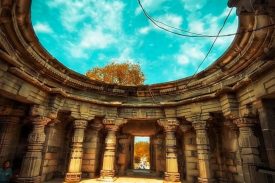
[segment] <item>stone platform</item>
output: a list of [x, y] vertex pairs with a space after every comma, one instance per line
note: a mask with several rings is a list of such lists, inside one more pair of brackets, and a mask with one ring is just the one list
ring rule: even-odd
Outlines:
[[[161, 179], [141, 178], [125, 177], [120, 177], [114, 182], [117, 183], [161, 183], [164, 181]], [[89, 179], [85, 180], [82, 180], [81, 183], [101, 183], [99, 182], [103, 183], [104, 182], [98, 181], [96, 180], [98, 179]], [[63, 183], [63, 179], [55, 179], [57, 180], [48, 181], [45, 183]]]

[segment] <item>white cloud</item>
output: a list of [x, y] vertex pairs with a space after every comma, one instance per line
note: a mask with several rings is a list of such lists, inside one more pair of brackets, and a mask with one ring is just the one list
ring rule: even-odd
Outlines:
[[79, 45], [81, 48], [90, 49], [103, 49], [109, 46], [116, 41], [114, 37], [111, 34], [105, 33], [101, 30], [94, 30], [87, 28], [82, 33], [81, 40], [79, 44]]
[[78, 42], [70, 42], [68, 46], [67, 45], [67, 49], [70, 53], [72, 57], [79, 58], [86, 58], [88, 57], [88, 53], [86, 52], [91, 52], [94, 50], [104, 49], [108, 47], [116, 42], [116, 40], [112, 35], [108, 33], [104, 33], [102, 30], [98, 29], [94, 30], [89, 27], [86, 27], [85, 29], [81, 31], [81, 36]]
[[52, 33], [53, 31], [51, 27], [46, 23], [36, 23], [33, 27], [36, 33]]
[[168, 25], [178, 28], [180, 27], [183, 21], [182, 17], [178, 15], [174, 14], [167, 14], [160, 16], [155, 19], [160, 20], [162, 20], [160, 21]]
[[180, 50], [178, 54], [174, 55], [175, 59], [176, 60], [178, 64], [183, 65], [191, 64], [193, 65], [197, 65], [197, 62], [202, 60], [204, 56], [204, 53], [202, 51], [202, 47], [200, 45], [190, 42], [189, 42], [181, 45]]
[[198, 1], [190, 0], [182, 0], [183, 5], [184, 9], [191, 12], [196, 11], [202, 8], [206, 5], [207, 1], [208, 0], [196, 0]]
[[[181, 25], [183, 21], [182, 17], [178, 15], [174, 14], [167, 14], [160, 16], [156, 17], [156, 20], [158, 20], [170, 26], [177, 27], [175, 28], [180, 28]], [[161, 30], [157, 27], [151, 23], [147, 26], [143, 27], [138, 30], [138, 34], [139, 33], [144, 35], [147, 34], [151, 31], [155, 30], [160, 31], [164, 31], [162, 30]], [[160, 26], [166, 27], [168, 26], [162, 25]]]
[[[160, 9], [161, 5], [167, 0], [140, 0], [142, 5], [147, 12], [151, 13], [159, 9]], [[141, 7], [138, 6], [135, 11], [136, 16], [137, 15], [141, 13], [142, 11]]]
[[48, 2], [48, 6], [54, 8], [58, 8], [62, 9], [60, 16], [61, 22], [64, 28], [65, 28], [69, 31], [78, 31], [78, 24], [84, 23], [82, 22], [87, 20], [87, 22], [95, 25], [105, 23], [101, 25], [111, 30], [119, 30], [122, 22], [122, 12], [125, 5], [121, 0], [116, 0], [112, 1], [104, 0], [99, 1], [97, 0], [80, 0], [76, 1], [62, 0], [53, 0]]
[[80, 0], [76, 1], [60, 0], [52, 0], [47, 3], [50, 8], [55, 8], [60, 10], [60, 21], [61, 25], [65, 28], [68, 33], [67, 35], [70, 35], [70, 32], [76, 32], [78, 33], [76, 37], [65, 37], [64, 39], [68, 40], [68, 44], [64, 45], [65, 49], [69, 52], [72, 57], [77, 58], [88, 58], [92, 51], [102, 49], [109, 48], [111, 45], [119, 43], [122, 45], [123, 40], [120, 39], [124, 36], [123, 27], [123, 11], [125, 5], [122, 0], [112, 0], [114, 1], [104, 0], [99, 1], [97, 0]]
[[143, 27], [138, 30], [138, 33], [143, 34], [144, 34], [144, 35], [149, 33], [151, 31], [152, 27], [150, 26], [145, 26], [147, 27]]

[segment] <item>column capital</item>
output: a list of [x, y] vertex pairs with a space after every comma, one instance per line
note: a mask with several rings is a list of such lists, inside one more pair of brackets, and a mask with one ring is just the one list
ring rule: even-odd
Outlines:
[[44, 126], [48, 124], [51, 120], [50, 118], [43, 116], [32, 116], [30, 117], [30, 121], [31, 121], [33, 125], [43, 125]]
[[241, 117], [236, 119], [235, 118], [234, 122], [239, 128], [242, 127], [251, 127], [257, 124], [258, 123], [256, 119], [257, 118], [251, 117]]
[[195, 121], [192, 123], [192, 127], [193, 126], [195, 130], [207, 130], [208, 126], [208, 122], [206, 121], [200, 120], [202, 121]]
[[127, 124], [127, 120], [123, 118], [105, 118], [104, 120], [103, 118], [103, 123], [105, 127], [109, 130], [113, 131], [117, 131], [121, 125], [125, 124], [126, 122]]
[[175, 118], [163, 118], [165, 119], [160, 119], [157, 121], [159, 125], [163, 127], [165, 131], [175, 131], [176, 129], [179, 125], [179, 121]]
[[235, 122], [234, 124], [234, 120], [226, 120], [224, 123], [224, 125], [231, 129], [231, 130], [236, 131], [238, 130], [238, 128], [236, 124]]
[[79, 129], [83, 129], [87, 127], [88, 121], [86, 120], [80, 119], [76, 119], [76, 121], [75, 119], [73, 123], [74, 127], [74, 128]]

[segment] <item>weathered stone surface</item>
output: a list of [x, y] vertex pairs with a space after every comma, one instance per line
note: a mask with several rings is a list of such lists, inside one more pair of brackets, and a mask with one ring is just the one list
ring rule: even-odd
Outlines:
[[[21, 183], [38, 183], [56, 177], [66, 177], [67, 182], [80, 182], [81, 176], [94, 177], [100, 176], [103, 181], [113, 181], [117, 173], [123, 174], [132, 168], [133, 150], [133, 135], [149, 135], [153, 140], [151, 148], [152, 170], [163, 176], [166, 182], [179, 182], [181, 178], [188, 182], [264, 182], [266, 175], [257, 172], [256, 167], [275, 168], [275, 114], [274, 110], [275, 96], [275, 47], [274, 26], [268, 26], [274, 19], [274, 1], [229, 0], [229, 6], [236, 7], [239, 18], [239, 32], [227, 52], [208, 68], [193, 77], [176, 81], [148, 86], [119, 86], [93, 81], [66, 68], [44, 50], [35, 36], [30, 19], [30, 1], [18, 0], [6, 0], [0, 2], [0, 113], [0, 163], [7, 159], [11, 160], [15, 169], [22, 167], [17, 181]], [[146, 130], [131, 125], [131, 121], [147, 123]], [[214, 122], [210, 115], [222, 114], [223, 119]], [[127, 134], [122, 127], [127, 123]], [[99, 123], [94, 119], [105, 119]], [[23, 159], [22, 164], [16, 165]]]

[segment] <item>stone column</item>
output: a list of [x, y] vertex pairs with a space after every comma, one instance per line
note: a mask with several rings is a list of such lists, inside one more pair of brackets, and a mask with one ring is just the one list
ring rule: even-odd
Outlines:
[[[275, 136], [275, 132], [274, 117], [275, 116], [274, 105], [275, 99], [271, 100], [265, 99], [267, 100], [258, 100], [254, 102], [254, 106], [258, 111], [261, 128], [264, 139], [265, 146], [268, 159], [268, 163], [271, 169], [275, 169], [275, 140], [271, 137], [274, 137]], [[275, 183], [275, 175], [273, 175], [273, 180]]]
[[239, 129], [239, 138], [238, 138], [240, 150], [241, 160], [242, 158], [243, 171], [244, 181], [248, 183], [268, 182], [267, 181], [265, 175], [257, 172], [256, 169], [257, 166], [261, 166], [262, 164], [260, 157], [258, 148], [260, 144], [259, 140], [255, 135], [253, 129], [253, 127], [257, 124], [257, 120], [255, 118], [245, 117], [241, 117], [243, 118], [239, 118], [234, 121], [238, 127]]
[[18, 121], [19, 123], [19, 117], [9, 116], [1, 116], [0, 119], [0, 165], [2, 165], [4, 161], [8, 160], [12, 160], [14, 155], [15, 149], [16, 151], [16, 146], [18, 142], [18, 136], [19, 130], [19, 126]]
[[240, 149], [238, 139], [238, 128], [232, 121], [232, 120], [229, 121], [224, 124], [229, 127], [232, 131], [232, 134], [235, 140], [236, 138], [237, 142], [238, 143], [233, 143], [237, 146], [235, 147], [236, 149], [236, 166], [238, 174], [234, 176], [234, 181], [242, 183], [243, 182], [245, 182], [244, 179], [243, 175], [242, 162]]
[[103, 125], [104, 123], [106, 130], [107, 128], [107, 135], [105, 141], [105, 150], [103, 160], [103, 164], [102, 169], [100, 173], [101, 175], [99, 180], [109, 182], [113, 182], [115, 179], [115, 166], [114, 168], [115, 160], [116, 144], [117, 142], [116, 137], [116, 133], [119, 128], [119, 126], [127, 122], [123, 119], [117, 119], [119, 118], [113, 119], [108, 119], [108, 118], [103, 120]]
[[179, 124], [178, 120], [170, 118], [171, 119], [162, 119], [158, 120], [159, 125], [163, 127], [165, 127], [164, 128], [166, 135], [165, 139], [166, 145], [166, 167], [165, 178], [164, 182], [168, 183], [173, 182], [180, 182], [180, 175], [178, 169], [177, 150], [176, 141], [175, 132]]
[[[96, 118], [90, 126], [91, 126], [90, 136], [88, 140], [85, 144], [86, 145], [84, 153], [83, 162], [83, 166], [85, 160], [85, 165], [86, 169], [85, 171], [89, 172], [89, 178], [95, 178], [95, 176], [99, 161], [98, 162], [99, 154], [99, 146], [98, 142], [99, 138], [99, 131], [102, 129], [103, 125], [102, 125], [100, 120]], [[88, 134], [87, 135], [88, 137]]]
[[119, 142], [121, 149], [119, 153], [118, 159], [119, 169], [118, 171], [119, 175], [125, 175], [126, 173], [127, 168], [128, 164], [128, 161], [130, 157], [129, 147], [130, 143], [129, 137], [126, 135], [122, 135], [124, 136], [120, 136], [119, 141]]
[[22, 165], [18, 180], [19, 183], [40, 183], [41, 179], [40, 172], [42, 164], [42, 152], [45, 141], [46, 136], [44, 130], [45, 126], [50, 120], [49, 118], [38, 116], [39, 117], [35, 117], [31, 118], [31, 120], [33, 125], [33, 129], [28, 138], [28, 145], [26, 155], [24, 156]]
[[86, 120], [77, 120], [79, 119], [75, 120], [73, 125], [74, 127], [74, 131], [72, 139], [71, 150], [70, 157], [68, 165], [68, 169], [65, 178], [65, 182], [80, 182], [81, 178], [82, 157], [83, 155], [83, 146], [84, 134], [88, 121]]
[[162, 144], [162, 140], [161, 138], [157, 136], [158, 137], [155, 137], [153, 141], [154, 151], [155, 152], [154, 156], [155, 160], [154, 159], [155, 166], [155, 170], [158, 175], [160, 175], [161, 171], [161, 153], [160, 149], [162, 148], [160, 148]]
[[180, 128], [184, 134], [184, 140], [183, 138], [184, 144], [184, 153], [186, 166], [185, 171], [186, 169], [186, 181], [189, 182], [193, 182], [195, 175], [193, 175], [197, 173], [197, 160], [195, 151], [196, 153], [197, 151], [196, 144], [191, 141], [191, 139], [193, 139], [195, 135], [192, 129], [192, 125], [187, 124], [181, 125], [180, 124]]
[[196, 132], [197, 153], [198, 155], [199, 175], [198, 182], [203, 183], [214, 182], [211, 168], [210, 163], [210, 147], [209, 140], [207, 132], [207, 129], [208, 125], [206, 121], [201, 120], [197, 120], [192, 123], [192, 124]]

